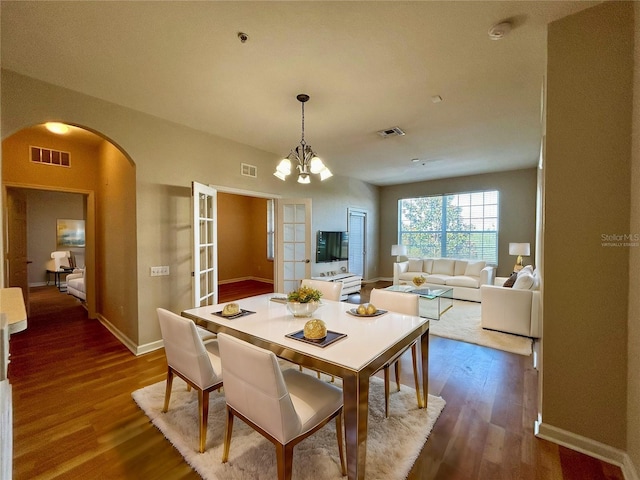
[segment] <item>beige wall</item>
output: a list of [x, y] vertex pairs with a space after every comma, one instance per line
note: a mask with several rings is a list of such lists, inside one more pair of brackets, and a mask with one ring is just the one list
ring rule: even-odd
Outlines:
[[266, 229], [267, 215], [267, 199], [223, 193], [219, 192], [217, 198], [218, 226], [218, 278], [219, 282], [236, 279], [251, 278], [273, 281], [273, 261], [267, 260], [267, 233]]
[[[356, 206], [369, 210], [373, 217], [377, 216], [378, 195], [377, 189], [361, 182], [337, 176], [321, 184], [316, 181], [309, 185], [300, 185], [293, 181], [282, 182], [272, 175], [279, 156], [228, 140], [191, 129], [91, 97], [4, 70], [2, 74], [2, 134], [5, 138], [26, 127], [54, 118], [98, 132], [118, 146], [136, 165], [136, 230], [134, 234], [137, 240], [136, 286], [138, 292], [136, 317], [126, 318], [127, 326], [121, 329], [141, 351], [154, 347], [161, 337], [154, 309], [162, 307], [178, 312], [192, 305], [191, 282], [191, 181], [292, 198], [309, 197], [313, 203], [313, 231], [317, 230], [315, 219], [333, 216], [338, 205]], [[149, 266], [170, 265], [171, 275], [167, 277], [149, 277]], [[257, 166], [258, 178], [242, 177], [240, 166], [242, 162]], [[375, 271], [376, 257], [368, 260], [369, 271]], [[377, 237], [371, 236], [372, 251], [377, 251]]]
[[545, 177], [545, 199], [546, 203], [544, 240], [545, 264], [544, 313], [544, 367], [542, 413], [543, 423], [621, 449], [626, 449], [627, 419], [627, 322], [629, 279], [629, 247], [603, 247], [601, 234], [629, 234], [632, 87], [633, 7], [631, 2], [607, 2], [553, 23], [549, 26], [548, 45], [547, 143]]
[[[635, 466], [635, 471], [640, 472], [640, 373], [640, 319], [640, 255], [640, 247], [630, 248], [629, 307], [628, 327], [629, 331], [628, 349], [628, 373], [627, 378], [628, 384], [627, 411], [627, 450]], [[640, 234], [640, 2], [634, 2], [635, 16], [634, 89], [633, 110], [633, 132], [631, 178], [631, 203], [630, 232]]]
[[95, 288], [97, 300], [96, 308], [99, 315], [130, 339], [138, 339], [138, 322], [131, 322], [137, 315], [137, 295], [136, 280], [137, 276], [136, 201], [136, 182], [135, 167], [115, 146], [108, 142], [101, 142], [95, 171], [98, 195], [96, 205], [96, 240], [95, 244], [96, 260], [96, 284]]
[[525, 264], [535, 264], [536, 194], [537, 174], [535, 169], [528, 169], [514, 171], [446, 179], [404, 185], [381, 187], [380, 245], [381, 249], [379, 260], [383, 277], [391, 277], [394, 258], [390, 255], [392, 245], [397, 243], [398, 200], [404, 198], [442, 194], [486, 190], [496, 190], [500, 191], [499, 230], [499, 252], [497, 275], [507, 276], [512, 272], [516, 259], [508, 254], [508, 243], [513, 242], [527, 242], [531, 244], [531, 256], [523, 259]]

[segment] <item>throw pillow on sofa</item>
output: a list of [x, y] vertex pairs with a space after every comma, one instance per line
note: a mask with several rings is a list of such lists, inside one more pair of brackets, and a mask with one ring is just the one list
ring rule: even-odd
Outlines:
[[423, 266], [423, 260], [421, 259], [409, 259], [408, 270], [410, 272], [422, 272]]
[[512, 288], [514, 285], [518, 276], [518, 274], [517, 272], [513, 272], [510, 277], [504, 282], [503, 287], [510, 288]]
[[470, 276], [479, 277], [482, 271], [486, 265], [486, 261], [476, 261], [474, 262], [468, 262], [464, 274], [466, 276]]
[[462, 260], [457, 260], [455, 261], [454, 274], [456, 276], [460, 276], [465, 275], [466, 270], [468, 263], [468, 261]]
[[451, 259], [434, 259], [433, 266], [432, 274], [436, 274], [453, 276], [455, 269], [455, 260]]
[[514, 289], [520, 289], [529, 290], [533, 288], [535, 281], [533, 273], [531, 271], [522, 269], [522, 271], [518, 273], [517, 278], [513, 286]]

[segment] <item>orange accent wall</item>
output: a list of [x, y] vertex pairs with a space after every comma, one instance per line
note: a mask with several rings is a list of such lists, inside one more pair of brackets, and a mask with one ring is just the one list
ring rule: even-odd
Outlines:
[[[3, 182], [9, 183], [13, 182], [32, 185], [52, 187], [56, 186], [69, 189], [96, 190], [97, 184], [96, 168], [99, 157], [98, 145], [91, 145], [70, 141], [67, 137], [41, 132], [36, 129], [24, 129], [5, 139], [2, 143], [2, 176]], [[30, 160], [30, 145], [70, 152], [71, 167], [35, 163]]]
[[218, 280], [222, 282], [229, 280], [251, 278], [273, 280], [273, 262], [267, 259], [266, 205], [267, 199], [223, 193], [218, 193], [217, 205], [218, 221], [218, 267], [219, 271]]

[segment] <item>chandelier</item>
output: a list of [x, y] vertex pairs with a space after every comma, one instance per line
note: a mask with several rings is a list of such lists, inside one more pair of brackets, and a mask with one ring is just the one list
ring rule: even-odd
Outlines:
[[321, 182], [333, 175], [331, 172], [317, 156], [310, 145], [306, 144], [304, 137], [304, 104], [311, 98], [305, 94], [300, 94], [295, 98], [302, 103], [302, 132], [300, 144], [290, 151], [290, 153], [283, 159], [279, 163], [273, 175], [285, 182], [287, 175], [291, 174], [292, 164], [292, 160], [297, 161], [298, 177], [298, 183], [306, 184], [310, 183], [310, 174], [319, 174]]

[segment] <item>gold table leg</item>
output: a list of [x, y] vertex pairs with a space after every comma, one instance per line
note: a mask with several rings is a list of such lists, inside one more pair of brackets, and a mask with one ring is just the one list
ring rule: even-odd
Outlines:
[[427, 329], [422, 335], [420, 340], [421, 360], [422, 373], [423, 407], [426, 408], [428, 404], [427, 402], [428, 396], [428, 368], [429, 346], [429, 330]]
[[365, 476], [366, 449], [368, 422], [368, 407], [369, 377], [366, 375], [361, 375], [356, 374], [351, 376], [345, 376], [343, 379], [343, 390], [346, 446], [347, 464], [347, 474], [349, 480], [364, 480]]

